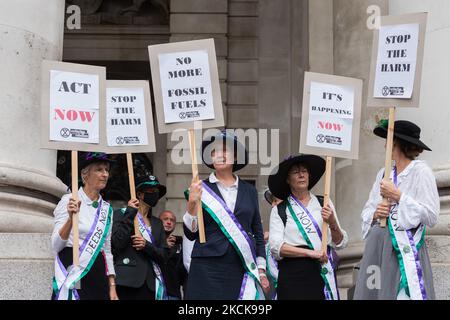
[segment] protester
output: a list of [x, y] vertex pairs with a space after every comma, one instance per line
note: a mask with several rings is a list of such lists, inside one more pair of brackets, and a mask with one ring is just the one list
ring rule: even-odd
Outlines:
[[169, 300], [179, 300], [182, 298], [181, 293], [181, 288], [184, 284], [187, 277], [187, 272], [183, 264], [183, 254], [182, 250], [183, 244], [182, 245], [183, 237], [173, 235], [176, 224], [176, 217], [173, 212], [166, 210], [160, 214], [159, 218], [163, 222], [163, 226], [165, 231], [166, 240], [169, 251], [168, 258], [165, 264], [161, 266], [161, 270], [166, 283], [167, 291]]
[[[52, 235], [52, 247], [56, 256], [55, 263], [55, 275], [53, 281], [53, 290], [52, 299], [61, 300], [71, 300], [75, 299], [88, 300], [116, 300], [117, 296], [115, 284], [115, 272], [111, 247], [112, 206], [101, 198], [100, 191], [105, 188], [109, 177], [110, 166], [112, 162], [105, 153], [88, 153], [80, 153], [79, 164], [83, 186], [78, 189], [78, 202], [70, 193], [63, 196], [54, 211], [54, 227]], [[73, 266], [73, 217], [78, 214], [78, 223], [80, 251], [78, 268]], [[76, 281], [80, 281], [79, 286]]]
[[[284, 201], [271, 209], [269, 239], [272, 254], [278, 261], [279, 273], [278, 277], [277, 296], [279, 300], [301, 300], [306, 299], [325, 300], [339, 300], [339, 294], [336, 281], [334, 259], [330, 245], [337, 249], [343, 248], [347, 245], [348, 239], [346, 232], [341, 228], [332, 202], [327, 206], [323, 207], [318, 198], [309, 191], [319, 181], [325, 170], [325, 161], [320, 157], [313, 155], [299, 155], [287, 159], [280, 163], [275, 173], [269, 176], [268, 184], [272, 195]], [[324, 252], [321, 248], [322, 236], [321, 228], [323, 221], [329, 223], [328, 251]]]
[[[221, 299], [225, 300], [248, 299], [264, 299], [263, 289], [268, 292], [269, 285], [265, 271], [266, 266], [263, 233], [256, 189], [233, 173], [245, 167], [248, 162], [248, 153], [244, 146], [238, 142], [236, 136], [224, 131], [202, 142], [202, 154], [203, 160], [208, 167], [215, 170], [206, 180], [196, 182], [193, 180], [188, 193], [187, 211], [184, 216], [184, 230], [187, 237], [191, 240], [196, 240], [194, 245], [188, 279], [186, 299]], [[206, 243], [200, 243], [199, 238], [197, 212], [200, 199], [203, 205], [203, 215], [206, 239]]]
[[[395, 163], [392, 170], [392, 181], [384, 181], [384, 169], [379, 170], [368, 199], [362, 212], [362, 234], [366, 242], [365, 248], [361, 263], [355, 290], [354, 299], [375, 300], [384, 300], [405, 299], [420, 300], [435, 299], [432, 271], [428, 252], [424, 240], [426, 226], [432, 227], [437, 223], [440, 207], [439, 196], [435, 178], [431, 169], [424, 161], [415, 159], [425, 150], [432, 151], [420, 139], [420, 128], [415, 124], [409, 121], [399, 120], [394, 123], [394, 139], [392, 157]], [[379, 137], [386, 138], [388, 121], [384, 120], [372, 131]], [[378, 268], [379, 286], [369, 286], [368, 278], [373, 276], [374, 265]], [[379, 220], [387, 218], [387, 227], [381, 227]], [[389, 204], [383, 204], [383, 197], [389, 199]]]
[[[164, 229], [161, 220], [153, 216], [152, 209], [166, 193], [166, 187], [160, 184], [156, 177], [152, 175], [141, 175], [136, 177], [136, 183], [137, 199], [130, 199], [127, 208], [114, 211], [114, 224], [112, 236], [112, 246], [117, 277], [117, 292], [120, 299], [125, 300], [167, 300], [166, 287], [160, 268], [167, 260], [167, 250]], [[139, 231], [135, 235], [135, 226], [137, 222]]]

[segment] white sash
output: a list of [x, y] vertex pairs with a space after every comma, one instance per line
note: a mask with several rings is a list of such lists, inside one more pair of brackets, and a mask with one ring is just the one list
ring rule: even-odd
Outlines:
[[221, 198], [203, 182], [202, 202], [203, 208], [208, 212], [218, 225], [227, 238], [236, 250], [241, 259], [246, 272], [244, 275], [238, 300], [253, 300], [264, 299], [264, 294], [260, 282], [259, 273], [256, 262], [256, 255], [253, 243], [243, 228], [239, 223], [234, 215]]
[[[286, 214], [291, 215], [297, 225], [299, 233], [299, 237], [303, 237], [311, 250], [321, 250], [322, 246], [322, 237], [320, 228], [315, 220], [304, 207], [301, 206], [300, 202], [294, 199], [292, 195], [288, 197], [287, 202]], [[321, 275], [325, 285], [324, 290], [325, 298], [328, 300], [339, 300], [339, 294], [336, 282], [334, 271], [332, 264], [332, 256], [329, 249], [327, 253], [328, 257], [328, 262], [322, 265]]]
[[[167, 295], [162, 274], [159, 266], [152, 260], [152, 264], [155, 275], [155, 300], [167, 300]], [[155, 244], [151, 231], [144, 221], [140, 213], [138, 212], [139, 229], [145, 240], [153, 244]]]
[[74, 287], [89, 271], [102, 247], [110, 226], [112, 213], [112, 208], [108, 202], [102, 200], [99, 205], [94, 222], [88, 234], [80, 248], [79, 259], [79, 266], [75, 267], [72, 264], [67, 271], [57, 255], [55, 259], [55, 275], [53, 281], [53, 288], [56, 300], [68, 300], [79, 299], [78, 293]]

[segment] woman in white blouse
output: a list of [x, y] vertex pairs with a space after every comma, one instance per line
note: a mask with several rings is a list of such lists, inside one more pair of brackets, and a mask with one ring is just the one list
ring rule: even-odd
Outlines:
[[[348, 239], [346, 232], [340, 227], [333, 204], [330, 202], [328, 206], [322, 208], [321, 200], [309, 191], [320, 179], [325, 170], [325, 162], [322, 158], [312, 155], [299, 155], [294, 157], [290, 157], [282, 162], [275, 173], [269, 176], [268, 186], [273, 195], [284, 201], [272, 209], [270, 220], [269, 241], [272, 254], [278, 261], [279, 271], [277, 293], [279, 300], [294, 300], [311, 299], [318, 300], [331, 299], [335, 300], [339, 299], [334, 271], [336, 262], [330, 246], [340, 250], [347, 245]], [[322, 235], [321, 231], [323, 220], [329, 224], [328, 252], [321, 252], [321, 243]]]
[[[84, 300], [98, 300], [117, 299], [113, 258], [111, 251], [112, 207], [100, 196], [100, 191], [105, 188], [108, 180], [111, 160], [103, 153], [81, 153], [79, 163], [83, 185], [78, 191], [78, 202], [68, 194], [64, 195], [54, 211], [55, 220], [52, 236], [52, 247], [56, 256], [55, 263], [55, 275], [53, 279], [53, 290], [52, 299], [63, 300], [79, 299]], [[73, 245], [72, 218], [75, 214], [79, 214], [79, 241], [80, 247], [79, 266], [73, 267]]]
[[[424, 161], [415, 159], [424, 150], [432, 151], [420, 139], [420, 128], [412, 122], [400, 120], [395, 122], [394, 131], [394, 143], [392, 157], [395, 162], [392, 172], [392, 181], [384, 181], [384, 168], [378, 172], [376, 179], [362, 213], [362, 233], [366, 243], [364, 252], [356, 285], [354, 298], [367, 300], [406, 299], [423, 300], [435, 298], [431, 266], [426, 245], [424, 246], [425, 226], [433, 227], [437, 222], [440, 208], [439, 197], [436, 182], [432, 170]], [[374, 130], [375, 135], [386, 138], [387, 134], [387, 120], [382, 120]], [[387, 218], [387, 227], [380, 227], [380, 220]], [[389, 198], [389, 205], [382, 204], [382, 197]]]

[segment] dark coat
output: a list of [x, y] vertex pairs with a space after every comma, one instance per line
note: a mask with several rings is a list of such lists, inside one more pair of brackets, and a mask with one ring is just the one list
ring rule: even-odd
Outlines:
[[[253, 241], [256, 249], [256, 256], [265, 258], [265, 247], [262, 223], [259, 208], [257, 191], [254, 186], [240, 179], [239, 178], [238, 189], [238, 193], [235, 206], [234, 215], [245, 231]], [[206, 242], [202, 244], [198, 241], [195, 242], [192, 253], [192, 257], [215, 257], [222, 256], [226, 253], [228, 248], [231, 244], [223, 233], [218, 225], [207, 212], [203, 209], [203, 217], [204, 221]], [[199, 234], [198, 232], [193, 233], [183, 224], [186, 237], [191, 241], [198, 240]], [[223, 198], [216, 184], [211, 182], [207, 179], [202, 181], [223, 199]]]
[[[238, 298], [243, 277], [245, 270], [241, 260], [235, 249], [223, 233], [218, 225], [204, 209], [203, 214], [205, 229], [206, 242], [202, 244], [198, 241], [195, 242], [192, 253], [192, 258], [188, 280], [186, 295], [186, 299], [191, 300], [205, 299], [222, 300], [233, 300]], [[263, 231], [259, 209], [257, 192], [254, 186], [244, 181], [239, 180], [238, 187], [238, 191], [234, 213], [235, 217], [252, 240], [258, 257], [265, 257], [265, 253]], [[188, 239], [193, 240], [198, 240], [198, 232], [194, 233], [190, 232], [188, 228], [184, 225], [184, 231]], [[208, 186], [218, 195], [223, 198], [216, 184], [204, 179], [204, 183]]]
[[152, 216], [150, 217], [151, 230], [155, 243], [152, 244], [148, 242], [142, 251], [135, 250], [132, 246], [131, 236], [134, 235], [134, 219], [138, 210], [128, 206], [125, 211], [121, 210], [114, 211], [113, 219], [112, 242], [112, 250], [116, 275], [116, 285], [137, 288], [139, 288], [146, 283], [149, 289], [153, 292], [155, 291], [155, 276], [152, 265], [152, 261], [157, 263], [158, 265], [162, 265], [167, 261], [168, 249], [166, 245], [164, 229], [161, 220]]

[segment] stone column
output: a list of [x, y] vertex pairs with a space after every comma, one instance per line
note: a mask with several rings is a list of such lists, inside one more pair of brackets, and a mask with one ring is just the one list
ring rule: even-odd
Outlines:
[[450, 128], [447, 123], [450, 118], [450, 111], [448, 107], [450, 100], [447, 87], [450, 82], [450, 62], [448, 58], [450, 51], [450, 22], [448, 18], [450, 11], [450, 2], [443, 0], [390, 0], [389, 5], [389, 11], [391, 15], [396, 15], [419, 12], [428, 12], [428, 18], [425, 45], [421, 91], [420, 109], [398, 109], [396, 118], [409, 120], [418, 124], [422, 130], [421, 138], [434, 151], [430, 152], [424, 152], [421, 156], [434, 170], [438, 185], [441, 202], [440, 218], [436, 227], [428, 230], [426, 239], [432, 264], [437, 299], [450, 299], [450, 293], [450, 166], [450, 149], [448, 145], [448, 136], [450, 136]]
[[368, 197], [372, 184], [379, 169], [384, 166], [384, 140], [373, 135], [372, 130], [376, 125], [378, 117], [386, 117], [386, 110], [379, 108], [367, 108], [367, 91], [372, 47], [373, 31], [368, 29], [367, 22], [369, 16], [366, 11], [370, 5], [378, 5], [382, 15], [387, 14], [387, 0], [334, 0], [333, 4], [334, 20], [334, 75], [353, 77], [364, 80], [361, 120], [361, 125], [359, 149], [359, 159], [355, 161], [341, 159], [336, 161], [335, 175], [336, 189], [336, 205], [341, 225], [347, 232], [350, 240], [347, 248], [339, 252], [341, 260], [338, 276], [338, 282], [341, 289], [342, 297], [346, 298], [347, 289], [353, 286], [354, 282], [353, 271], [354, 266], [361, 259], [364, 248], [361, 233], [361, 211]]
[[64, 0], [53, 0], [51, 4], [44, 0], [27, 1], [21, 0], [0, 2], [0, 60], [2, 64], [2, 72], [0, 76], [0, 86], [2, 90], [0, 101], [2, 112], [0, 119], [0, 206], [0, 284], [0, 299], [49, 299], [51, 292], [51, 281], [53, 269], [49, 234], [53, 226], [52, 212], [57, 202], [66, 189], [60, 180], [56, 178], [56, 151], [40, 150], [40, 120], [41, 63], [43, 59], [60, 60], [62, 55], [62, 45], [64, 26]]

